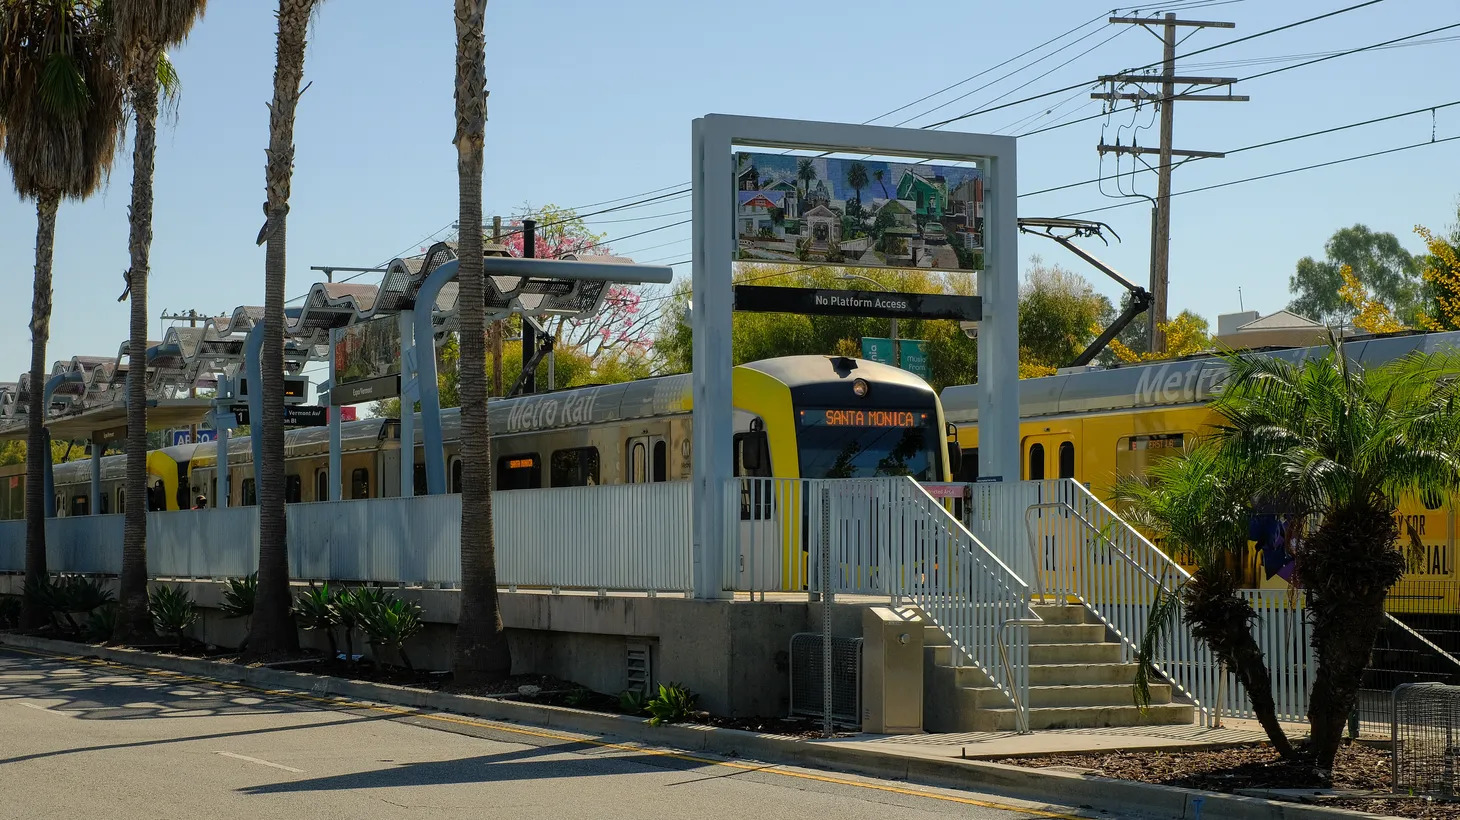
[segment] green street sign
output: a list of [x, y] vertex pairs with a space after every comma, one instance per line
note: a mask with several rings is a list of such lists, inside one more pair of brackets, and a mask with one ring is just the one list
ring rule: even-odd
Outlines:
[[871, 361], [896, 366], [896, 345], [892, 339], [882, 338], [863, 337], [861, 341], [863, 358]]
[[924, 342], [920, 340], [899, 340], [901, 367], [906, 370], [926, 380], [931, 379], [931, 371], [928, 356], [925, 349]]

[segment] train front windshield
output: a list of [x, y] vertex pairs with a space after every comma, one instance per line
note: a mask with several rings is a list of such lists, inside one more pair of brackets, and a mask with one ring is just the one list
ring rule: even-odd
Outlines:
[[797, 411], [797, 439], [801, 477], [806, 478], [862, 478], [907, 475], [921, 481], [941, 481], [940, 450], [943, 444], [934, 413], [919, 410], [843, 408], [806, 408]]

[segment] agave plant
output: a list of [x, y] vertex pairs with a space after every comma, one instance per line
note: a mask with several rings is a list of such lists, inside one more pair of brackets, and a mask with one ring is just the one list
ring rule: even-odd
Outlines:
[[693, 713], [698, 695], [678, 683], [659, 684], [657, 693], [645, 706], [651, 717], [649, 723], [656, 726], [666, 723], [678, 723], [689, 719]]
[[353, 650], [353, 639], [355, 631], [363, 628], [364, 613], [386, 601], [387, 596], [383, 589], [376, 587], [360, 587], [342, 590], [334, 599], [334, 606], [339, 625], [341, 626], [346, 646], [346, 661], [353, 661], [355, 656]]
[[425, 624], [421, 621], [422, 608], [417, 603], [398, 599], [390, 595], [382, 595], [380, 600], [373, 600], [360, 610], [361, 626], [377, 656], [380, 648], [387, 647], [395, 650], [408, 670], [414, 669], [404, 647], [405, 642], [423, 629]]
[[306, 630], [321, 630], [325, 635], [329, 648], [329, 658], [334, 659], [338, 654], [338, 648], [334, 631], [341, 623], [337, 594], [329, 586], [327, 581], [320, 586], [310, 585], [308, 591], [301, 592], [296, 599], [294, 610], [296, 621]]
[[114, 633], [118, 612], [118, 608], [116, 602], [109, 602], [91, 611], [84, 628], [84, 633], [87, 639], [94, 642], [104, 643], [110, 639]]
[[257, 572], [241, 578], [230, 578], [225, 581], [220, 608], [226, 618], [234, 619], [239, 618], [247, 618], [253, 614], [255, 597], [257, 586]]
[[9, 628], [18, 626], [23, 607], [21, 596], [16, 595], [0, 595], [0, 627]]
[[188, 593], [180, 586], [171, 587], [161, 584], [150, 592], [148, 606], [155, 626], [159, 634], [175, 635], [179, 650], [184, 648], [186, 630], [200, 619], [200, 612]]

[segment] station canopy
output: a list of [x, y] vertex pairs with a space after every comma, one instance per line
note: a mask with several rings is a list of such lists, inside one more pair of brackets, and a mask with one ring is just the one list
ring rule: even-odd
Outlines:
[[[199, 326], [169, 327], [161, 340], [146, 343], [146, 386], [149, 428], [162, 429], [202, 424], [213, 399], [195, 394], [215, 389], [220, 376], [236, 377], [243, 369], [247, 336], [264, 319], [262, 306], [239, 306], [229, 314], [203, 319]], [[286, 374], [297, 374], [310, 362], [329, 360], [330, 330], [415, 308], [419, 291], [432, 272], [457, 258], [455, 243], [437, 242], [421, 256], [393, 259], [384, 269], [380, 284], [315, 282], [301, 302], [287, 306], [284, 351]], [[536, 324], [542, 318], [592, 315], [600, 309], [615, 277], [603, 275], [603, 263], [624, 264], [622, 283], [644, 282], [633, 271], [645, 269], [628, 259], [605, 256], [584, 257], [584, 277], [572, 274], [573, 256], [555, 260], [513, 259], [502, 246], [487, 244], [484, 253], [492, 258], [492, 274], [485, 277], [487, 319], [498, 320], [515, 313]], [[126, 424], [125, 381], [131, 364], [125, 340], [113, 356], [77, 356], [54, 363], [47, 380], [60, 378], [45, 412], [53, 440], [85, 440]], [[0, 382], [0, 440], [25, 438], [30, 389], [44, 389], [45, 384], [31, 385], [28, 372], [13, 382]], [[439, 346], [458, 325], [458, 286], [454, 279], [440, 288], [432, 311], [434, 343]]]

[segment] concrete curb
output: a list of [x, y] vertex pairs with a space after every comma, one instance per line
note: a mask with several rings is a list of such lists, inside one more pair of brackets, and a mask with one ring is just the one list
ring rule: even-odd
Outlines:
[[577, 734], [613, 736], [616, 740], [899, 780], [939, 787], [992, 792], [1045, 805], [1050, 795], [1059, 795], [1063, 804], [1125, 816], [1135, 812], [1152, 817], [1185, 819], [1199, 816], [1213, 820], [1327, 820], [1377, 817], [1366, 813], [1054, 771], [1045, 771], [978, 760], [918, 757], [889, 750], [844, 746], [832, 741], [801, 740], [723, 728], [680, 725], [650, 726], [645, 719], [485, 697], [462, 695], [318, 675], [11, 634], [0, 634], [0, 644], [67, 656], [90, 657], [121, 664], [268, 688], [460, 714]]

